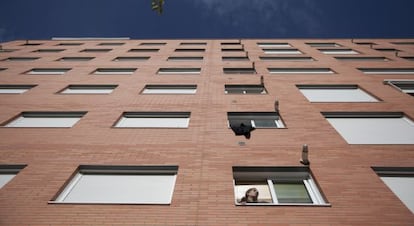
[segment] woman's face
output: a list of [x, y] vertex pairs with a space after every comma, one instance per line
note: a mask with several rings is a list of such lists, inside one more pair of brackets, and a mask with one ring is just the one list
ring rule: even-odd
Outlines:
[[255, 188], [251, 189], [250, 189], [247, 194], [247, 196], [252, 197], [257, 197], [258, 195], [258, 190]]

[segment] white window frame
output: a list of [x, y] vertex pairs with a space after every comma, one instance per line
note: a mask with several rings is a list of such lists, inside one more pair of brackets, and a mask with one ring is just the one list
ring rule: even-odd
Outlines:
[[289, 55], [300, 55], [304, 53], [299, 50], [297, 49], [288, 49], [290, 48], [282, 49], [276, 49], [268, 48], [270, 49], [265, 48], [261, 50], [265, 51], [264, 52], [264, 54], [272, 54]]
[[354, 50], [350, 49], [317, 49], [324, 54], [331, 55], [355, 55], [360, 54], [360, 53]]
[[26, 167], [26, 165], [0, 165], [0, 189], [3, 187], [13, 179], [22, 169]]
[[158, 74], [163, 75], [173, 75], [188, 74], [192, 74], [197, 75], [201, 73], [201, 68], [161, 68], [158, 70]]
[[[276, 112], [228, 112], [227, 115], [228, 121], [227, 119], [228, 127], [229, 128], [231, 128], [231, 122], [232, 120], [237, 121], [246, 121], [250, 122], [251, 126], [257, 129], [275, 129], [286, 128], [286, 127], [280, 115]], [[261, 127], [256, 125], [256, 120], [267, 120], [271, 121], [275, 123], [276, 127]]]
[[0, 84], [0, 94], [21, 94], [26, 92], [38, 85], [14, 85], [4, 84]]
[[[314, 179], [310, 170], [308, 167], [293, 167], [288, 166], [282, 167], [268, 167], [254, 166], [250, 167], [236, 166], [233, 169], [233, 184], [235, 205], [240, 206], [252, 206], [273, 205], [277, 206], [281, 205], [288, 206], [331, 206], [325, 199]], [[278, 195], [273, 185], [278, 183], [276, 181], [287, 182], [291, 181], [294, 182], [302, 182], [307, 190], [311, 203], [279, 203], [277, 196]], [[272, 202], [260, 202], [260, 191], [259, 194], [259, 202], [255, 203], [242, 203], [238, 202], [239, 199], [238, 194], [237, 181], [244, 182], [252, 182], [251, 188], [256, 181], [259, 184], [263, 183], [266, 184], [270, 194]]]
[[329, 123], [348, 144], [414, 144], [414, 122], [401, 112], [321, 112]]
[[138, 68], [97, 68], [93, 73], [93, 74], [98, 75], [129, 75], [134, 74], [137, 69]]
[[17, 117], [16, 117], [5, 124], [4, 127], [23, 128], [38, 128], [42, 127], [49, 128], [67, 128], [72, 127], [88, 112], [23, 112]]
[[[410, 211], [414, 214], [414, 167], [371, 167], [377, 174], [388, 188], [393, 192]], [[400, 181], [404, 181], [404, 186], [401, 185]], [[412, 187], [404, 187], [407, 185]], [[397, 181], [400, 183], [396, 184], [396, 182]]]
[[146, 85], [142, 91], [141, 93], [144, 94], [195, 94], [197, 91], [197, 85], [172, 85], [168, 84], [166, 85]]
[[[178, 170], [178, 166], [114, 166], [102, 165], [98, 166], [88, 165], [81, 165], [74, 176], [70, 178], [67, 184], [49, 203], [55, 204], [59, 203], [74, 204], [146, 204], [167, 205], [171, 204], [175, 186]], [[91, 177], [93, 182], [99, 182], [99, 191], [93, 192], [94, 187], [88, 187], [91, 182]], [[118, 189], [119, 184], [106, 181], [115, 178], [119, 178], [117, 180], [127, 186]], [[117, 196], [116, 195], [120, 189], [122, 191], [121, 195]], [[158, 193], [154, 195], [154, 192], [162, 192], [162, 194]]]
[[63, 90], [58, 93], [65, 94], [109, 94], [118, 86], [116, 85], [75, 85], [73, 84], [68, 86]]
[[373, 96], [363, 90], [357, 85], [297, 85], [298, 88], [303, 95], [307, 98], [309, 102], [379, 102], [379, 100]]
[[32, 69], [25, 74], [36, 75], [62, 75], [72, 69], [69, 68], [34, 68]]
[[116, 128], [188, 128], [189, 126], [191, 112], [124, 112], [121, 117], [114, 126]]
[[400, 75], [409, 74], [414, 74], [414, 68], [358, 68], [362, 73], [371, 75], [374, 74], [372, 75], [394, 74], [402, 74]]
[[332, 69], [328, 68], [268, 68], [270, 74], [335, 74], [335, 73]]

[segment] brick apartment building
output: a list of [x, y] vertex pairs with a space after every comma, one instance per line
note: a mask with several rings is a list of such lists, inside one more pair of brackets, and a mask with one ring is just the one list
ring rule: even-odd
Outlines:
[[121, 39], [65, 39], [14, 41], [0, 44], [0, 225], [292, 225], [414, 225], [414, 39], [383, 39], [363, 40], [339, 39], [307, 40], [303, 39], [181, 40], [134, 40]]

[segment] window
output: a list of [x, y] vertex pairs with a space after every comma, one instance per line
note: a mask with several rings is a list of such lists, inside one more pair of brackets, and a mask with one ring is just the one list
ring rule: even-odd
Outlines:
[[293, 47], [288, 43], [280, 43], [264, 42], [261, 42], [257, 43], [260, 48], [278, 48]]
[[103, 43], [100, 43], [97, 45], [102, 46], [120, 46], [125, 44], [126, 43], [116, 42], [107, 42]]
[[311, 102], [378, 102], [378, 100], [362, 90], [356, 85], [297, 85], [297, 86], [304, 96]]
[[66, 49], [40, 49], [33, 51], [36, 52], [43, 53], [52, 52], [61, 52], [65, 50]]
[[331, 55], [339, 54], [337, 55], [342, 54], [359, 54], [359, 53], [351, 49], [317, 49], [320, 51], [325, 54], [333, 54]]
[[355, 44], [362, 45], [368, 45], [372, 46], [373, 45], [378, 45], [376, 43], [370, 42], [355, 42]]
[[39, 59], [39, 57], [10, 57], [8, 58], [7, 58], [3, 61], [33, 61], [37, 59]]
[[414, 56], [409, 56], [405, 57], [400, 57], [402, 58], [410, 61], [414, 61]]
[[297, 49], [282, 49], [284, 48], [280, 49], [270, 48], [271, 49], [267, 48], [264, 48], [263, 50], [265, 54], [303, 54], [302, 52]]
[[373, 169], [378, 175], [381, 179], [396, 196], [405, 204], [407, 208], [409, 208], [412, 213], [414, 213], [414, 167], [372, 167]]
[[197, 89], [197, 85], [146, 85], [142, 92], [144, 94], [195, 94]]
[[0, 189], [13, 179], [20, 171], [21, 170], [27, 166], [25, 165], [0, 165]]
[[208, 43], [204, 42], [182, 42], [184, 43], [180, 43], [180, 45], [205, 45]]
[[117, 57], [112, 61], [144, 61], [149, 59], [151, 57], [145, 56], [135, 56], [133, 57]]
[[83, 43], [71, 42], [68, 42], [64, 43], [60, 43], [57, 45], [62, 46], [78, 46], [83, 45]]
[[27, 74], [34, 75], [62, 75], [66, 73], [66, 72], [70, 70], [70, 68], [35, 68], [27, 72]]
[[67, 87], [62, 91], [59, 93], [66, 94], [107, 94], [112, 93], [112, 91], [118, 86], [116, 85], [70, 85]]
[[414, 68], [357, 68], [365, 74], [403, 74], [414, 74]]
[[410, 119], [400, 112], [322, 112], [322, 113], [328, 121], [349, 144], [414, 144], [414, 122]]
[[116, 123], [115, 127], [122, 128], [128, 127], [133, 128], [188, 128], [190, 119], [190, 112], [124, 112], [120, 120]]
[[336, 73], [329, 68], [268, 68], [269, 72], [272, 74], [333, 74]]
[[254, 68], [223, 68], [223, 72], [226, 74], [256, 74], [256, 72]]
[[241, 45], [241, 42], [239, 41], [237, 42], [221, 42], [221, 45]]
[[24, 93], [32, 88], [36, 86], [37, 85], [14, 85], [4, 84], [0, 84], [0, 94], [20, 94]]
[[0, 52], [11, 52], [19, 50], [17, 49], [6, 49], [0, 48]]
[[57, 60], [60, 61], [89, 61], [95, 58], [93, 57], [63, 57]]
[[5, 127], [73, 127], [87, 112], [23, 112], [16, 118], [15, 118], [3, 126]]
[[335, 59], [342, 61], [388, 61], [388, 59], [384, 57], [335, 57]]
[[228, 94], [266, 94], [267, 92], [264, 86], [265, 85], [225, 85], [225, 93]]
[[404, 93], [406, 93], [412, 96], [414, 96], [414, 80], [385, 80], [384, 83], [389, 85]]
[[414, 45], [414, 42], [391, 42], [392, 44], [399, 45]]
[[26, 39], [26, 43], [22, 44], [22, 46], [35, 46], [42, 45], [42, 43], [31, 43], [27, 40]]
[[158, 49], [152, 48], [148, 48], [146, 49], [131, 49], [127, 52], [157, 52], [160, 50]]
[[206, 50], [203, 48], [178, 48], [180, 49], [175, 49], [175, 52], [203, 52]]
[[[287, 166], [283, 167], [269, 167], [253, 166], [249, 167], [233, 166], [233, 173], [235, 200], [236, 205], [309, 205], [330, 206], [326, 202], [317, 185], [308, 167], [291, 167]], [[257, 197], [257, 201], [252, 201], [249, 196], [250, 201], [244, 202], [246, 192], [254, 187], [258, 191], [258, 195], [250, 194]]]
[[312, 47], [340, 47], [342, 46], [336, 43], [330, 42], [326, 42], [324, 43], [305, 43], [308, 45]]
[[0, 71], [6, 70], [8, 68], [0, 68]]
[[221, 51], [224, 52], [242, 52], [245, 50], [242, 48], [222, 48]]
[[225, 61], [249, 61], [249, 58], [246, 56], [229, 56], [227, 57], [222, 57], [222, 60]]
[[147, 43], [142, 43], [139, 45], [143, 46], [147, 46], [162, 45], [166, 45], [166, 43], [164, 42], [149, 42]]
[[97, 75], [128, 75], [133, 74], [136, 70], [136, 68], [97, 68], [93, 73]]
[[161, 68], [158, 70], [158, 74], [164, 75], [167, 74], [200, 74], [201, 70], [201, 68]]
[[311, 57], [272, 57], [267, 56], [263, 57], [260, 57], [261, 60], [270, 61], [313, 61], [315, 60]]
[[67, 203], [126, 204], [170, 204], [171, 202], [178, 170], [178, 166], [106, 166], [82, 165], [78, 167], [77, 172], [70, 180], [66, 187], [53, 199], [52, 203]]
[[188, 56], [190, 57], [170, 57], [169, 56], [168, 61], [202, 61], [203, 59], [203, 57], [201, 56], [196, 56], [192, 57]]
[[383, 52], [393, 52], [400, 51], [400, 50], [393, 48], [375, 48], [375, 50]]
[[112, 50], [113, 49], [85, 49], [80, 52], [92, 52], [96, 53], [101, 52], [108, 52]]
[[260, 128], [285, 128], [285, 126], [282, 120], [277, 112], [228, 112], [227, 114], [228, 118], [228, 122], [230, 127], [234, 126], [238, 126], [242, 124], [246, 126], [251, 126], [257, 129]]

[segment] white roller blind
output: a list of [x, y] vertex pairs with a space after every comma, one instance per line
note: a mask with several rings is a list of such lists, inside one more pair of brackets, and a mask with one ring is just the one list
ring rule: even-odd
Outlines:
[[327, 118], [328, 122], [334, 127], [349, 144], [414, 144], [414, 123], [406, 117], [399, 118]]
[[176, 175], [101, 175], [79, 174], [71, 182], [64, 192], [55, 200], [59, 202], [80, 203], [126, 203], [149, 204], [167, 204], [171, 203], [175, 182]]
[[0, 174], [0, 188], [1, 188], [11, 180], [12, 180], [15, 175], [16, 174]]
[[120, 119], [116, 125], [116, 127], [134, 127], [153, 128], [157, 128], [161, 127], [168, 128], [187, 128], [189, 124], [189, 118], [136, 118], [126, 118], [124, 117]]
[[411, 211], [413, 214], [414, 212], [414, 177], [381, 177], [381, 178], [384, 182]]
[[80, 120], [80, 117], [67, 117], [69, 118], [63, 117], [50, 118], [46, 117], [24, 117], [22, 116], [7, 124], [5, 127], [72, 127], [76, 122]]
[[366, 93], [360, 89], [299, 89], [307, 99], [312, 102], [378, 102], [378, 100]]

